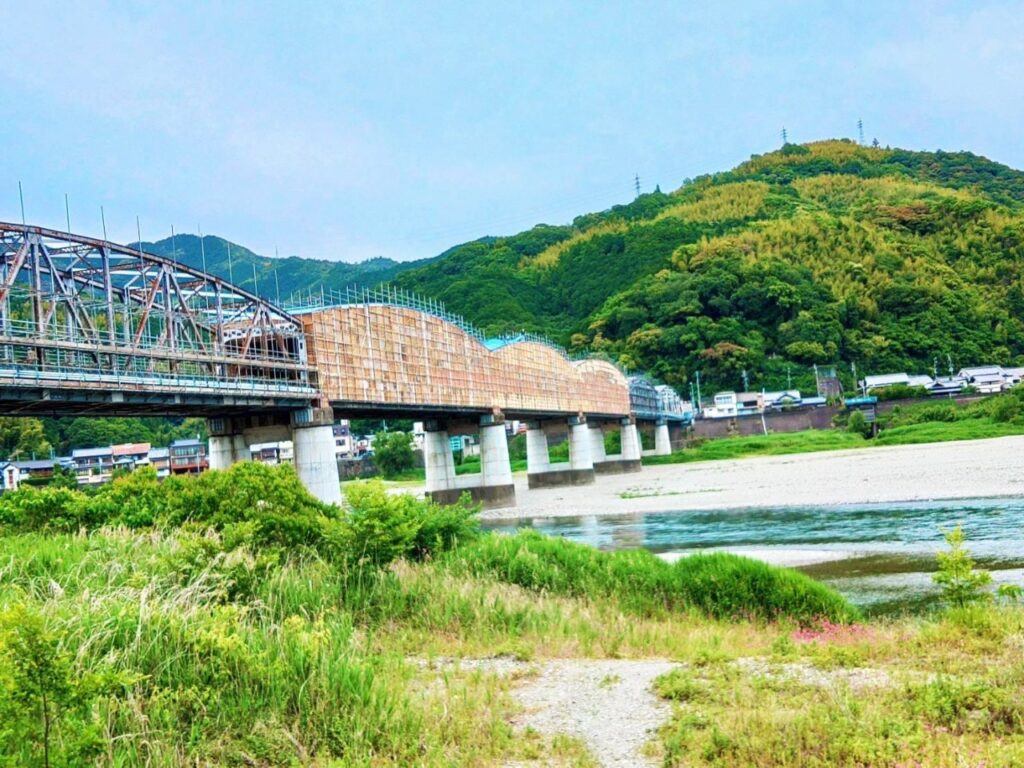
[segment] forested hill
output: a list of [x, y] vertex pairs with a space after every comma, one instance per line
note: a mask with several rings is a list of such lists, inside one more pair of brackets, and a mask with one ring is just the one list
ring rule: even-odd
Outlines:
[[602, 350], [632, 368], [652, 370], [670, 383], [683, 386], [698, 370], [710, 386], [739, 387], [745, 369], [752, 387], [778, 387], [816, 363], [840, 363], [842, 372], [855, 362], [859, 373], [983, 363], [1024, 364], [1024, 173], [968, 153], [914, 152], [860, 146], [848, 141], [787, 145], [726, 172], [691, 180], [672, 193], [655, 192], [608, 211], [580, 216], [569, 226], [542, 225], [513, 236], [465, 244], [429, 264], [397, 275], [397, 284], [437, 298], [490, 332], [524, 328], [547, 334], [577, 349]]
[[242, 246], [212, 235], [205, 235], [201, 241], [196, 235], [180, 234], [175, 237], [142, 244], [143, 251], [174, 259], [183, 264], [198, 269], [206, 268], [208, 272], [226, 279], [231, 278], [236, 285], [275, 301], [279, 290], [281, 299], [285, 300], [294, 293], [319, 292], [321, 284], [327, 289], [340, 289], [352, 285], [373, 286], [391, 281], [401, 272], [426, 265], [435, 259], [401, 262], [381, 257], [373, 258], [357, 263], [308, 259], [295, 256], [277, 258], [261, 256]]

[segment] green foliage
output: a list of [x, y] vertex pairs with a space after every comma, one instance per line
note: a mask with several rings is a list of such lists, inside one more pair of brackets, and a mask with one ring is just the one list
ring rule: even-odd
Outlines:
[[991, 574], [987, 571], [974, 569], [974, 561], [964, 544], [967, 536], [959, 523], [954, 529], [943, 533], [950, 551], [936, 553], [939, 569], [933, 576], [933, 580], [942, 587], [942, 599], [949, 606], [956, 608], [963, 608], [972, 603], [991, 600], [991, 595], [985, 588], [992, 583]]
[[44, 458], [48, 456], [51, 447], [44, 434], [43, 424], [38, 418], [24, 417], [0, 417], [0, 456], [15, 460], [25, 460], [33, 458]]
[[454, 550], [455, 563], [471, 573], [497, 578], [533, 590], [574, 596], [607, 597], [616, 600], [624, 609], [644, 615], [694, 608], [713, 617], [773, 619], [784, 617], [807, 623], [821, 618], [848, 622], [857, 612], [835, 591], [795, 571], [724, 553], [690, 555], [670, 565], [643, 549], [609, 552], [528, 531], [521, 531], [514, 536], [488, 535], [469, 547]]
[[344, 527], [340, 530], [341, 548], [353, 562], [381, 566], [402, 558], [422, 559], [436, 552], [442, 552], [473, 540], [478, 534], [477, 507], [471, 504], [466, 496], [456, 505], [445, 507], [428, 500], [419, 500], [409, 494], [390, 494], [379, 480], [347, 484], [346, 495], [349, 508]]
[[100, 723], [93, 705], [100, 696], [115, 697], [122, 688], [137, 681], [137, 676], [92, 670], [81, 675], [74, 671], [70, 653], [60, 647], [57, 636], [47, 627], [43, 616], [19, 604], [0, 613], [0, 765], [68, 766], [90, 764], [102, 753], [104, 747]]
[[862, 437], [870, 437], [872, 428], [861, 410], [855, 410], [851, 412], [847, 421], [847, 431], [851, 433], [856, 434]]
[[387, 478], [395, 477], [415, 466], [412, 435], [406, 432], [396, 431], [383, 431], [376, 434], [373, 442], [374, 462]]

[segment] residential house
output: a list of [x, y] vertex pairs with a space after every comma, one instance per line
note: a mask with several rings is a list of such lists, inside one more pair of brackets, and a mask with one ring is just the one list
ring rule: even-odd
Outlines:
[[9, 461], [0, 462], [0, 490], [7, 491], [17, 490], [20, 482], [20, 471], [15, 462]]
[[137, 467], [149, 464], [149, 454], [152, 447], [150, 443], [128, 443], [111, 446], [113, 468], [132, 470]]
[[1020, 383], [1023, 378], [1024, 380], [1024, 367], [1003, 368], [1003, 374], [1008, 386], [1015, 386]]
[[196, 438], [177, 440], [170, 445], [170, 460], [169, 469], [171, 474], [197, 474], [209, 468], [206, 446], [200, 439]]
[[980, 393], [987, 394], [999, 393], [1010, 386], [1007, 382], [1002, 366], [982, 366], [962, 369], [956, 375], [965, 380], [968, 386], [972, 387]]
[[106, 447], [74, 449], [72, 454], [73, 467], [77, 475], [80, 484], [102, 483], [109, 479], [113, 466], [113, 458], [112, 447]]
[[48, 479], [52, 477], [54, 472], [54, 468], [58, 461], [51, 459], [44, 459], [42, 460], [36, 460], [16, 461], [14, 462], [18, 468], [22, 480], [28, 478]]
[[149, 452], [148, 457], [149, 463], [156, 471], [158, 478], [167, 477], [170, 473], [170, 448], [152, 448]]
[[294, 458], [294, 450], [292, 441], [279, 441], [274, 442], [255, 444], [249, 446], [251, 460], [265, 464], [274, 465], [285, 463], [292, 463]]
[[349, 420], [341, 420], [338, 424], [334, 425], [333, 432], [335, 443], [335, 453], [336, 457], [349, 457], [353, 455], [355, 451], [355, 446], [354, 439], [351, 433], [350, 424]]
[[780, 410], [798, 407], [802, 404], [802, 397], [799, 390], [785, 390], [781, 391], [768, 391], [762, 392], [762, 398], [765, 410]]
[[724, 391], [715, 394], [713, 398], [713, 405], [709, 408], [705, 408], [702, 415], [708, 418], [731, 418], [737, 415], [738, 400], [736, 392], [730, 391]]
[[758, 392], [741, 392], [736, 397], [736, 411], [737, 415], [749, 415], [763, 412], [764, 408], [764, 401], [762, 393]]
[[950, 396], [960, 393], [967, 384], [966, 380], [960, 377], [954, 376], [936, 378], [928, 389], [929, 395], [942, 396]]

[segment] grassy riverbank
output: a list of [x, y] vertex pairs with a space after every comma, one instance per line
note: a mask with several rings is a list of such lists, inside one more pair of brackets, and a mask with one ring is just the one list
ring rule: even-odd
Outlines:
[[[442, 508], [368, 484], [348, 486], [348, 510], [322, 506], [305, 495], [289, 469], [241, 465], [227, 472], [159, 484], [147, 472], [123, 478], [93, 494], [47, 488], [0, 496], [0, 765], [51, 765], [423, 766], [527, 764], [595, 765], [577, 741], [517, 730], [516, 681], [476, 668], [434, 670], [426, 661], [440, 657], [591, 658], [668, 658], [680, 665], [658, 688], [676, 712], [649, 749], [666, 764], [900, 765], [925, 744], [939, 766], [967, 756], [1007, 765], [1020, 755], [1024, 672], [1017, 673], [1023, 624], [1018, 609], [986, 607], [940, 616], [864, 623], [840, 595], [798, 573], [727, 555], [695, 556], [670, 565], [642, 551], [608, 553], [526, 532], [513, 537], [479, 533], [471, 508]], [[887, 684], [866, 694], [842, 681], [867, 669]], [[807, 675], [838, 682], [836, 692], [807, 682]]]

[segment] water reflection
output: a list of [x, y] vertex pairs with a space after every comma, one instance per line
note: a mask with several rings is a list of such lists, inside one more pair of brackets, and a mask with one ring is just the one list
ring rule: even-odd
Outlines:
[[859, 604], [888, 610], [920, 606], [932, 598], [935, 592], [930, 576], [935, 564], [934, 554], [945, 547], [941, 532], [961, 522], [968, 534], [968, 546], [980, 565], [993, 570], [996, 582], [1024, 583], [1024, 499], [1015, 498], [807, 508], [774, 508], [727, 511], [678, 512], [615, 517], [541, 518], [515, 523], [493, 523], [487, 527], [498, 530], [511, 530], [525, 525], [552, 535], [561, 536], [606, 550], [640, 548], [661, 553], [723, 548], [741, 551], [746, 547], [768, 552], [781, 561], [809, 550], [842, 558], [800, 567], [804, 572], [831, 584]]

